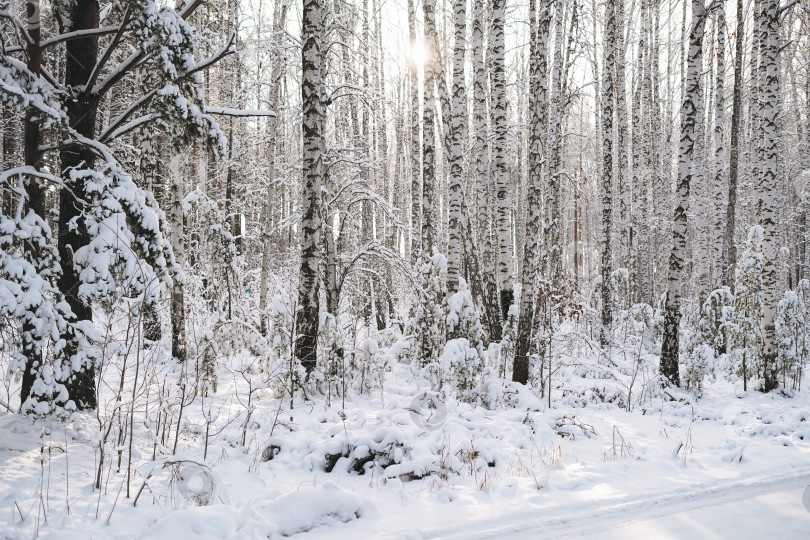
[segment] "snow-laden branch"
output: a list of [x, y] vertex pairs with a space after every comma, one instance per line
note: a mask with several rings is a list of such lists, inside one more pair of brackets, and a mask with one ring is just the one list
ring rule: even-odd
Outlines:
[[[92, 94], [101, 97], [113, 86], [134, 68], [151, 55], [151, 52], [147, 52], [150, 46], [146, 46], [133, 53], [114, 68], [110, 74], [100, 83], [92, 88]], [[203, 0], [194, 0], [186, 6], [177, 14], [181, 19], [186, 20], [201, 4]], [[154, 44], [154, 36], [149, 43], [150, 45]], [[229, 41], [229, 46], [232, 41], [233, 37]]]
[[[101, 142], [105, 142], [122, 134], [137, 126], [126, 123], [129, 118], [139, 109], [147, 104], [157, 95], [161, 88], [155, 88], [147, 93], [132, 104], [102, 132], [98, 139]], [[192, 69], [184, 73], [171, 82], [176, 82], [182, 79], [189, 77], [195, 73], [212, 66], [217, 62], [226, 56], [233, 53], [233, 42], [236, 34], [232, 34], [227, 44], [222, 48], [209, 57], [195, 65]], [[129, 126], [125, 131], [123, 128]], [[216, 114], [216, 112], [211, 112], [211, 114]]]

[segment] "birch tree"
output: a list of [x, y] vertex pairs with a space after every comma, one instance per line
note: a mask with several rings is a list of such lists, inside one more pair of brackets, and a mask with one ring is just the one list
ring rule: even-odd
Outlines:
[[763, 331], [763, 348], [764, 390], [768, 391], [778, 387], [775, 334], [775, 318], [777, 305], [781, 295], [778, 289], [777, 269], [778, 239], [777, 210], [779, 205], [780, 177], [778, 152], [780, 143], [779, 76], [778, 57], [779, 53], [780, 11], [778, 0], [761, 0], [760, 79], [760, 128], [762, 162], [757, 180], [757, 219], [763, 230], [763, 240], [762, 244], [763, 262], [762, 272], [763, 304], [761, 327]]
[[715, 75], [714, 132], [714, 151], [713, 174], [711, 196], [714, 204], [709, 203], [711, 210], [711, 238], [710, 263], [712, 267], [710, 289], [718, 288], [726, 270], [722, 262], [723, 258], [724, 218], [728, 215], [724, 206], [724, 197], [726, 157], [724, 141], [725, 113], [726, 37], [726, 24], [724, 7], [720, 4], [716, 10], [717, 36], [713, 58], [716, 64]]
[[721, 268], [723, 283], [734, 291], [736, 254], [735, 231], [736, 221], [738, 174], [740, 158], [739, 149], [742, 118], [743, 78], [744, 35], [745, 17], [742, 0], [736, 0], [736, 19], [734, 72], [733, 87], [729, 167], [725, 233], [723, 237], [723, 251], [721, 259]]
[[436, 57], [437, 41], [435, 15], [435, 0], [423, 0], [425, 45], [424, 82], [422, 165], [422, 237], [421, 241], [422, 253], [425, 260], [432, 258], [436, 240], [436, 226], [437, 222], [435, 213], [436, 193], [436, 177], [435, 172], [436, 158], [435, 135], [436, 96], [437, 72], [436, 67], [437, 61]]
[[408, 0], [408, 22], [411, 56], [409, 67], [410, 111], [409, 139], [411, 180], [410, 184], [411, 200], [411, 244], [410, 248], [411, 262], [414, 265], [421, 250], [421, 201], [422, 197], [421, 168], [420, 119], [418, 77], [418, 68], [415, 56], [416, 52], [416, 15], [415, 8], [416, 0]]
[[511, 188], [506, 156], [507, 146], [507, 119], [506, 76], [504, 30], [505, 0], [492, 0], [491, 50], [493, 55], [490, 62], [492, 91], [492, 117], [494, 136], [494, 181], [496, 188], [496, 232], [498, 252], [498, 284], [500, 292], [501, 317], [504, 322], [507, 318], [509, 309], [514, 301], [513, 282], [513, 266], [511, 232], [510, 195]]
[[473, 0], [472, 54], [473, 58], [473, 142], [472, 149], [474, 164], [474, 184], [476, 188], [476, 201], [477, 213], [476, 226], [478, 235], [477, 242], [481, 256], [481, 278], [483, 283], [481, 300], [490, 340], [501, 341], [502, 326], [496, 279], [496, 254], [493, 248], [491, 226], [492, 194], [489, 161], [489, 128], [487, 120], [487, 88], [484, 55], [484, 14], [486, 7], [486, 0]]
[[462, 243], [461, 239], [463, 160], [463, 125], [465, 90], [464, 74], [466, 41], [466, 0], [454, 0], [454, 28], [453, 81], [450, 126], [451, 143], [449, 197], [449, 227], [447, 285], [448, 294], [452, 294], [458, 290], [461, 262], [461, 251]]
[[663, 338], [660, 365], [660, 372], [672, 385], [680, 386], [680, 380], [678, 360], [679, 356], [679, 332], [684, 281], [685, 260], [688, 255], [687, 248], [687, 213], [689, 208], [690, 188], [694, 170], [700, 166], [694, 155], [696, 133], [695, 124], [699, 122], [697, 104], [701, 98], [700, 73], [702, 66], [701, 58], [706, 10], [702, 0], [691, 0], [692, 11], [688, 45], [687, 64], [684, 85], [685, 89], [681, 110], [681, 121], [678, 169], [678, 180], [676, 186], [676, 205], [673, 221], [673, 246], [670, 254], [667, 283], [668, 287], [665, 306]]
[[541, 203], [544, 160], [542, 145], [546, 123], [546, 104], [547, 98], [546, 61], [547, 55], [551, 0], [540, 0], [539, 22], [537, 12], [537, 0], [531, 0], [529, 10], [530, 32], [530, 121], [527, 213], [525, 242], [523, 253], [524, 260], [521, 271], [521, 292], [519, 320], [512, 379], [517, 382], [527, 384], [530, 366], [529, 357], [532, 330], [534, 325], [536, 288], [535, 284], [538, 274], [537, 256], [541, 224]]
[[606, 4], [603, 49], [603, 65], [601, 95], [602, 159], [601, 181], [602, 197], [602, 216], [601, 289], [601, 318], [600, 343], [609, 358], [610, 353], [612, 318], [611, 280], [612, 270], [611, 225], [612, 220], [613, 162], [614, 92], [614, 78], [616, 58], [616, 0], [607, 0]]
[[322, 227], [321, 218], [321, 191], [324, 175], [324, 158], [325, 146], [324, 131], [323, 75], [322, 71], [323, 55], [322, 41], [326, 9], [322, 0], [304, 0], [302, 18], [302, 82], [301, 86], [302, 108], [303, 166], [301, 236], [301, 261], [298, 285], [298, 303], [295, 323], [297, 336], [294, 353], [309, 374], [317, 364], [317, 344], [320, 309], [319, 296], [321, 251], [320, 236]]

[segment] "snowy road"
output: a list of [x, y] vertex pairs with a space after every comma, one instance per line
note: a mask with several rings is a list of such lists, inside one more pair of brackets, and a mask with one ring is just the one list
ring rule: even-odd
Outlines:
[[681, 538], [731, 538], [740, 539], [751, 538], [775, 540], [784, 539], [810, 539], [810, 513], [801, 502], [805, 487], [767, 493], [735, 501], [729, 501], [645, 519], [629, 521], [564, 537], [573, 538], [625, 539], [632, 538], [653, 538], [658, 539]]
[[514, 516], [510, 523], [492, 528], [481, 527], [474, 533], [467, 531], [463, 533], [437, 536], [437, 538], [455, 538], [513, 540], [529, 538], [595, 538], [604, 539], [653, 538], [657, 539], [680, 538], [735, 538], [744, 539], [765, 538], [772, 540], [810, 538], [810, 492], [810, 473], [779, 476], [773, 479], [736, 482], [722, 486], [701, 489], [690, 494], [675, 494], [664, 497], [620, 503], [589, 511], [585, 509], [575, 514], [562, 513], [560, 517], [544, 519], [536, 513]]

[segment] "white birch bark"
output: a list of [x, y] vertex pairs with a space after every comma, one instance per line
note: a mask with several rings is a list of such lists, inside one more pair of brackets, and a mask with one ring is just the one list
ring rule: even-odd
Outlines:
[[725, 28], [726, 24], [724, 9], [722, 5], [717, 8], [717, 39], [715, 45], [715, 56], [716, 65], [715, 76], [714, 137], [714, 154], [712, 192], [711, 202], [713, 201], [710, 242], [711, 246], [709, 262], [711, 270], [710, 275], [710, 289], [715, 289], [720, 286], [726, 269], [722, 263], [724, 231], [726, 215], [724, 202], [725, 174], [726, 155], [724, 142], [725, 108], [725, 98], [726, 50]]
[[[552, 284], [552, 290], [557, 291], [559, 287], [561, 267], [560, 220], [560, 201], [562, 168], [561, 159], [563, 139], [562, 135], [563, 113], [563, 104], [565, 88], [563, 78], [564, 57], [563, 53], [564, 35], [563, 29], [565, 0], [556, 0], [554, 23], [555, 31], [554, 54], [551, 77], [553, 86], [551, 101], [549, 129], [549, 184], [546, 192], [547, 228], [545, 236], [548, 241], [545, 250], [547, 254], [548, 276]], [[542, 69], [545, 74], [545, 61]]]
[[685, 261], [688, 254], [687, 240], [690, 187], [695, 169], [699, 167], [694, 154], [696, 133], [695, 125], [698, 120], [698, 102], [701, 98], [700, 78], [701, 64], [701, 55], [705, 17], [705, 8], [702, 0], [692, 0], [692, 11], [688, 45], [687, 64], [684, 85], [684, 96], [681, 108], [681, 129], [678, 168], [678, 180], [676, 186], [676, 205], [673, 222], [673, 244], [670, 256], [667, 282], [668, 286], [665, 308], [664, 331], [660, 364], [660, 373], [673, 385], [680, 385], [678, 358], [679, 354], [679, 327], [681, 316], [681, 304], [685, 275]]
[[513, 380], [526, 385], [529, 374], [529, 355], [534, 317], [536, 289], [535, 284], [539, 269], [537, 262], [541, 221], [542, 171], [544, 162], [542, 143], [547, 120], [546, 115], [547, 88], [546, 75], [546, 58], [550, 20], [550, 7], [552, 0], [541, 0], [539, 22], [536, 21], [536, 0], [531, 0], [529, 13], [530, 27], [530, 115], [529, 156], [526, 230], [523, 254], [524, 260], [521, 271], [521, 283], [522, 287], [517, 339], [513, 367]]
[[[410, 184], [411, 198], [411, 245], [410, 250], [411, 262], [415, 263], [421, 251], [421, 199], [422, 195], [421, 180], [421, 160], [419, 94], [418, 83], [418, 68], [416, 59], [412, 57], [410, 61], [409, 72], [410, 107], [409, 146], [411, 180]], [[416, 17], [415, 6], [416, 0], [408, 0], [408, 18], [409, 36], [412, 56], [416, 48]]]
[[779, 99], [778, 56], [779, 52], [780, 12], [778, 0], [762, 0], [761, 15], [760, 66], [760, 115], [761, 155], [760, 173], [757, 179], [758, 202], [757, 207], [758, 222], [763, 230], [762, 300], [763, 304], [761, 327], [763, 331], [763, 349], [764, 391], [770, 391], [778, 386], [774, 319], [778, 302], [781, 296], [778, 289], [777, 268], [778, 239], [777, 216], [780, 183], [778, 153], [780, 141], [779, 118]]
[[486, 10], [486, 0], [473, 0], [473, 26], [472, 31], [473, 73], [473, 134], [474, 140], [473, 151], [477, 214], [476, 224], [477, 232], [477, 242], [481, 257], [481, 276], [483, 284], [483, 297], [481, 301], [484, 307], [484, 320], [491, 340], [500, 342], [502, 331], [501, 317], [497, 295], [496, 272], [496, 255], [493, 248], [491, 224], [491, 212], [494, 200], [492, 196], [489, 151], [489, 132], [487, 106], [487, 80], [484, 57], [484, 14]]
[[435, 247], [436, 237], [435, 229], [436, 225], [435, 206], [437, 193], [435, 167], [436, 155], [435, 140], [435, 121], [436, 99], [435, 91], [436, 81], [436, 52], [437, 42], [435, 16], [435, 0], [423, 0], [425, 47], [423, 122], [422, 207], [422, 244], [423, 256], [428, 258], [432, 256]]
[[602, 191], [602, 218], [601, 291], [602, 308], [601, 313], [600, 343], [608, 359], [610, 354], [612, 319], [612, 305], [610, 281], [612, 272], [611, 227], [612, 218], [613, 166], [613, 143], [614, 107], [615, 98], [614, 91], [614, 77], [616, 66], [616, 0], [607, 0], [606, 5], [603, 50], [603, 71], [601, 99], [602, 153], [601, 187]]
[[448, 265], [447, 276], [448, 294], [452, 294], [458, 289], [461, 263], [461, 217], [462, 195], [463, 165], [463, 124], [465, 92], [464, 69], [465, 65], [466, 29], [466, 0], [454, 0], [454, 21], [455, 29], [453, 63], [453, 86], [451, 106], [450, 131], [451, 138], [450, 159], [449, 204], [449, 220]]
[[298, 310], [296, 314], [296, 332], [295, 355], [309, 374], [316, 366], [319, 317], [319, 300], [321, 251], [320, 236], [322, 228], [321, 205], [321, 189], [323, 184], [325, 143], [324, 135], [323, 64], [322, 44], [325, 12], [324, 0], [304, 0], [302, 18], [302, 81], [301, 85], [302, 107], [303, 177], [302, 181], [301, 256], [298, 289]]
[[491, 112], [494, 132], [494, 181], [496, 188], [496, 233], [498, 252], [498, 282], [500, 293], [501, 318], [505, 321], [508, 315], [508, 311], [514, 300], [513, 283], [513, 267], [510, 204], [510, 180], [508, 171], [506, 154], [507, 148], [507, 119], [506, 76], [504, 30], [505, 0], [493, 0], [491, 58], [492, 108]]
[[[170, 238], [173, 252], [177, 266], [181, 268], [185, 265], [185, 245], [184, 214], [182, 202], [184, 197], [183, 180], [180, 172], [181, 162], [180, 156], [173, 151], [169, 163], [170, 193], [171, 209], [168, 216], [171, 230]], [[185, 361], [187, 344], [184, 304], [184, 285], [181, 280], [175, 279], [172, 284], [171, 301], [171, 311], [170, 315], [172, 330], [172, 356], [179, 361]]]
[[626, 51], [624, 32], [628, 22], [625, 17], [624, 0], [616, 0], [616, 78], [615, 83], [616, 101], [617, 145], [616, 154], [618, 162], [614, 169], [616, 176], [614, 180], [615, 191], [618, 195], [618, 211], [617, 222], [619, 235], [618, 258], [620, 267], [627, 268], [629, 264], [629, 253], [630, 249], [629, 232], [630, 223], [629, 216], [632, 185], [629, 181], [628, 137], [628, 122], [625, 67]]

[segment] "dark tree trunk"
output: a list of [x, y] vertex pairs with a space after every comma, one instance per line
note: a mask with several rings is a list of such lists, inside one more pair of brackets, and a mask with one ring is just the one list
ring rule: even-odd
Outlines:
[[[92, 321], [91, 307], [79, 298], [80, 276], [74, 264], [74, 253], [89, 243], [87, 228], [82, 216], [81, 201], [87, 200], [83, 180], [75, 181], [70, 178], [70, 171], [75, 168], [91, 168], [96, 157], [90, 150], [76, 145], [60, 152], [63, 179], [66, 186], [60, 193], [58, 250], [62, 271], [58, 284], [77, 321]], [[98, 98], [90, 93], [84, 93], [78, 89], [88, 81], [96, 61], [98, 45], [95, 36], [66, 41], [65, 70], [65, 82], [67, 87], [73, 89], [73, 97], [66, 97], [66, 109], [70, 126], [80, 135], [90, 138], [94, 138]], [[90, 364], [81, 367], [66, 385], [70, 396], [79, 410], [96, 408], [95, 367]], [[97, 0], [75, 0], [70, 16], [72, 25], [67, 31], [77, 31], [97, 28], [99, 23], [99, 11]], [[70, 358], [78, 352], [69, 340], [65, 356]], [[76, 227], [71, 229], [66, 225], [76, 218]]]
[[742, 112], [742, 94], [743, 74], [742, 70], [744, 50], [744, 13], [742, 0], [737, 0], [737, 20], [733, 91], [733, 102], [732, 111], [728, 195], [728, 200], [726, 220], [726, 228], [722, 261], [723, 282], [733, 290], [735, 285], [735, 268], [737, 253], [734, 237], [735, 231], [738, 170], [739, 162], [739, 142]]
[[[24, 321], [22, 328], [22, 351], [26, 359], [26, 364], [22, 379], [21, 394], [21, 405], [29, 397], [35, 377], [35, 372], [42, 358], [41, 348], [34, 338], [36, 329], [30, 322]], [[30, 107], [26, 113], [24, 137], [24, 153], [25, 165], [39, 169], [41, 165], [42, 154], [39, 148], [41, 139], [40, 124], [35, 107]], [[28, 34], [31, 40], [28, 46], [27, 55], [27, 67], [34, 75], [41, 75], [41, 60], [39, 12], [39, 2], [31, 1], [27, 3]], [[26, 185], [26, 194], [29, 211], [45, 220], [45, 194], [37, 179], [29, 178]], [[25, 246], [30, 254], [30, 260], [34, 261], [39, 260], [36, 246], [31, 243]]]

